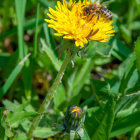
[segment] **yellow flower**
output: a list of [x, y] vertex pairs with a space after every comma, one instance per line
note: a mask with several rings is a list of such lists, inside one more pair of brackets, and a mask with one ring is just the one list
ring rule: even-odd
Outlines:
[[45, 19], [45, 21], [49, 23], [48, 27], [52, 28], [58, 32], [54, 34], [57, 36], [63, 36], [63, 38], [68, 39], [75, 40], [75, 45], [83, 47], [89, 40], [93, 40], [99, 42], [107, 42], [113, 34], [111, 34], [115, 32], [113, 29], [112, 22], [114, 21], [110, 20], [107, 20], [103, 17], [100, 15], [99, 17], [97, 13], [93, 16], [87, 15], [84, 14], [84, 7], [88, 7], [91, 3], [90, 1], [84, 0], [82, 3], [81, 0], [77, 3], [75, 1], [71, 0], [70, 0], [68, 4], [67, 4], [65, 0], [63, 0], [63, 2], [62, 4], [59, 0], [57, 3], [56, 10], [53, 10], [53, 9], [49, 7], [49, 12], [51, 12], [46, 14], [51, 18], [49, 19]]

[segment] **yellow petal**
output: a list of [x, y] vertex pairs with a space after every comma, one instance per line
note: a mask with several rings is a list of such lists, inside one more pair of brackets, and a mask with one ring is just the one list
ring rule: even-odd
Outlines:
[[108, 20], [101, 16], [102, 15], [98, 16], [98, 14], [94, 15], [85, 15], [84, 8], [89, 6], [91, 4], [91, 0], [90, 1], [84, 0], [82, 3], [81, 0], [79, 0], [76, 4], [75, 0], [70, 0], [68, 4], [67, 5], [66, 0], [63, 0], [62, 4], [59, 0], [57, 3], [56, 10], [54, 10], [51, 8], [49, 8], [50, 15], [49, 13], [46, 14], [50, 17], [50, 21], [49, 19], [44, 19], [45, 21], [49, 23], [48, 27], [52, 28], [57, 31], [56, 32], [54, 35], [59, 36], [63, 36], [64, 39], [68, 39], [75, 40], [75, 45], [78, 47], [83, 47], [88, 41], [93, 40], [99, 42], [106, 42], [109, 40], [111, 36], [114, 36], [115, 29], [114, 31], [113, 27], [114, 28], [112, 25], [113, 21], [112, 20]]

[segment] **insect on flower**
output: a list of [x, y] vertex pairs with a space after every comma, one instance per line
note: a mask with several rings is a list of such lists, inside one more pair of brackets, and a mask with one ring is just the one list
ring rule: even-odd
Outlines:
[[69, 0], [69, 3], [66, 2], [66, 0], [63, 0], [62, 4], [59, 0], [57, 3], [56, 10], [49, 8], [49, 13], [46, 14], [51, 18], [49, 19], [45, 19], [45, 21], [49, 23], [48, 27], [52, 28], [57, 32], [53, 35], [60, 36], [61, 36], [65, 39], [67, 39], [74, 40], [76, 46], [84, 47], [90, 40], [93, 40], [99, 42], [108, 42], [111, 36], [115, 36], [112, 34], [116, 31], [112, 29], [115, 28], [112, 26], [112, 22], [113, 24], [111, 12], [103, 6], [95, 3], [90, 2], [92, 1], [83, 0], [83, 2], [80, 0], [77, 2], [74, 0]]
[[105, 6], [97, 4], [98, 3], [96, 3], [88, 5], [88, 7], [84, 7], [84, 8], [85, 15], [89, 16], [87, 15], [92, 15], [93, 16], [98, 15], [98, 19], [100, 15], [101, 16], [107, 19], [108, 20], [112, 20], [112, 14]]

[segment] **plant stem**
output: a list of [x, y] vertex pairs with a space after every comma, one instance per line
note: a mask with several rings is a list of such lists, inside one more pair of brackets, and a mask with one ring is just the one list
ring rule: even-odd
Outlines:
[[34, 119], [32, 124], [29, 130], [27, 136], [29, 137], [27, 138], [32, 138], [33, 136], [33, 131], [35, 130], [39, 123], [43, 115], [43, 114], [46, 110], [49, 105], [51, 100], [54, 96], [56, 90], [58, 86], [61, 82], [61, 80], [63, 76], [67, 65], [70, 57], [71, 56], [71, 52], [69, 51], [68, 51], [63, 63], [60, 69], [60, 71], [59, 71], [55, 80], [53, 83], [53, 84], [50, 89], [48, 94], [46, 96], [43, 102], [40, 107], [39, 111], [38, 112], [38, 116]]

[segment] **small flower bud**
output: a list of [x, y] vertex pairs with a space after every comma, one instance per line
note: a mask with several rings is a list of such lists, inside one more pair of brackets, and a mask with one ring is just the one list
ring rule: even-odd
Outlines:
[[71, 106], [67, 109], [64, 120], [63, 124], [65, 128], [65, 129], [68, 133], [70, 130], [78, 131], [82, 126], [84, 122], [85, 118], [85, 116], [81, 108], [78, 107], [73, 105], [74, 106]]

